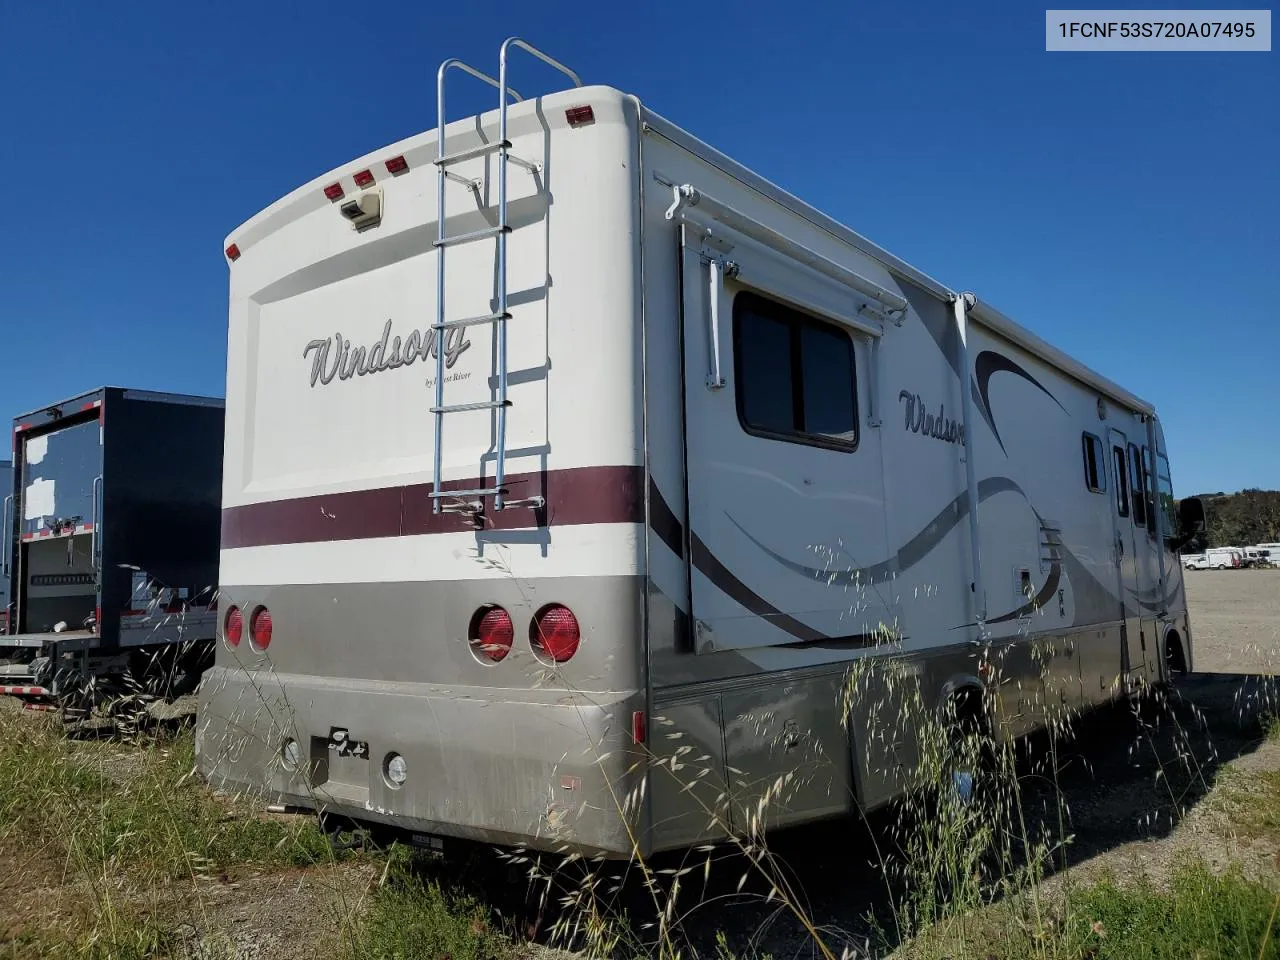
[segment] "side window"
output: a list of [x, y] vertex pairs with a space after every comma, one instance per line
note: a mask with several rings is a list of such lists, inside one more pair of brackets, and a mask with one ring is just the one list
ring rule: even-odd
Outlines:
[[743, 292], [735, 295], [733, 308], [736, 397], [740, 422], [749, 433], [776, 439], [853, 450], [858, 443], [855, 365], [852, 337], [842, 329], [751, 293]]
[[1120, 517], [1129, 517], [1129, 502], [1126, 461], [1124, 448], [1114, 445], [1113, 450], [1115, 466], [1116, 488], [1116, 508]]
[[1101, 439], [1094, 435], [1086, 432], [1082, 436], [1086, 488], [1095, 493], [1104, 493], [1106, 488], [1104, 457], [1104, 448]]
[[1157, 479], [1159, 502], [1159, 507], [1163, 515], [1163, 527], [1166, 534], [1170, 534], [1177, 530], [1176, 514], [1168, 459], [1164, 453], [1157, 453]]
[[1146, 522], [1149, 536], [1154, 539], [1157, 535], [1157, 522], [1156, 518], [1157, 498], [1152, 497], [1152, 478], [1154, 474], [1149, 446], [1143, 445], [1142, 450], [1143, 478], [1143, 490], [1146, 509]]
[[1129, 444], [1128, 450], [1133, 521], [1138, 526], [1146, 526], [1146, 486], [1141, 459], [1138, 447], [1134, 444]]

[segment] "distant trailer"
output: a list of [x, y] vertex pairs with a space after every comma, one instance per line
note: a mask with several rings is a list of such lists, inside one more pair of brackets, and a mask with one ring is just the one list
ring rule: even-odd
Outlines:
[[130, 692], [151, 700], [192, 693], [210, 656], [214, 637], [224, 413], [222, 400], [106, 387], [16, 417], [9, 496], [5, 496], [0, 580], [6, 593], [4, 626], [0, 633], [0, 692], [34, 702], [54, 702], [81, 715], [112, 696]]

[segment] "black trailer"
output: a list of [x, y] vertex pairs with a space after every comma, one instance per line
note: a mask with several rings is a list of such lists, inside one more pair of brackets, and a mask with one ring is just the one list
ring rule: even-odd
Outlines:
[[117, 695], [171, 698], [192, 691], [212, 656], [219, 552], [224, 408], [221, 399], [105, 387], [15, 418], [12, 491], [5, 504], [1, 574], [8, 582], [7, 626], [0, 638], [0, 692], [82, 713]]

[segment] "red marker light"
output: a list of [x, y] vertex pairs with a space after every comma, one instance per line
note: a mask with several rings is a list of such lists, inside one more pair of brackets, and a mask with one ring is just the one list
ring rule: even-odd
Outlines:
[[233, 243], [226, 248], [226, 255], [230, 260], [234, 261], [238, 259], [240, 255], [240, 251], [237, 244]]
[[354, 183], [359, 187], [363, 188], [368, 186], [374, 182], [374, 177], [371, 171], [367, 169], [357, 172], [353, 177]]
[[385, 162], [385, 166], [390, 174], [397, 175], [408, 170], [408, 163], [402, 155], [391, 158]]
[[581, 636], [578, 621], [570, 609], [562, 605], [552, 603], [536, 615], [530, 627], [530, 640], [535, 650], [557, 663], [562, 663], [572, 658], [579, 648]]
[[335, 182], [329, 185], [324, 188], [324, 195], [331, 201], [335, 201], [344, 197], [344, 190], [340, 183]]
[[253, 646], [260, 651], [265, 650], [271, 642], [272, 636], [272, 618], [267, 608], [259, 607], [253, 614], [250, 621], [250, 633]]
[[588, 124], [594, 122], [594, 117], [593, 108], [589, 105], [574, 107], [566, 109], [566, 119], [571, 127], [576, 127]]
[[233, 648], [237, 647], [241, 641], [243, 630], [243, 616], [238, 606], [232, 606], [227, 613], [224, 628], [224, 636], [227, 643]]

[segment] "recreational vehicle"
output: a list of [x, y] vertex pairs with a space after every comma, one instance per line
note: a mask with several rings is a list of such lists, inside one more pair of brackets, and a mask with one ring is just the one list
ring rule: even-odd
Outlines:
[[8, 628], [0, 638], [0, 693], [22, 697], [34, 705], [61, 705], [68, 715], [81, 716], [115, 694], [158, 696], [191, 692], [210, 656], [215, 630], [223, 417], [222, 400], [106, 387], [23, 414], [14, 421], [14, 460], [11, 493], [5, 499], [4, 528], [7, 541], [0, 568], [8, 589]]
[[[967, 293], [945, 286], [610, 87], [591, 85], [519, 40], [502, 46], [496, 78], [450, 59], [439, 68], [438, 128], [376, 150], [294, 190], [225, 238], [230, 287], [219, 625], [216, 662], [202, 686], [196, 737], [200, 768], [214, 785], [430, 838], [458, 838], [622, 857], [708, 841], [742, 825], [772, 782], [819, 756], [768, 820], [784, 825], [877, 808], [900, 794], [911, 741], [872, 728], [867, 705], [841, 699], [852, 666], [873, 657], [907, 664], [938, 707], [986, 685], [980, 650], [999, 649], [1004, 681], [996, 692], [1002, 735], [1017, 737], [1043, 726], [1054, 704], [1086, 709], [1192, 667], [1192, 646], [1177, 550], [1201, 516], [1190, 499], [1176, 516], [1163, 431], [1152, 407]], [[477, 78], [496, 87], [497, 110], [447, 123], [446, 93]], [[562, 72], [567, 90], [521, 100], [536, 57]], [[733, 798], [728, 820], [706, 813], [723, 791]]]

